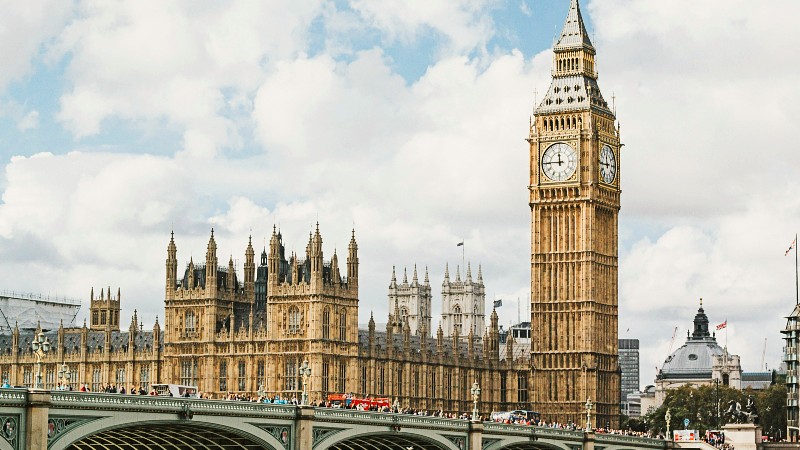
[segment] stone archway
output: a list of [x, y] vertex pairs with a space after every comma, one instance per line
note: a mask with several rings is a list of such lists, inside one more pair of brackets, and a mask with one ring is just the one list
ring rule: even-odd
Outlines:
[[84, 437], [68, 446], [67, 450], [148, 450], [152, 449], [167, 450], [227, 450], [231, 449], [244, 450], [260, 450], [264, 449], [275, 450], [272, 446], [251, 437], [246, 437], [236, 433], [231, 430], [205, 426], [195, 423], [189, 424], [167, 423], [145, 423], [128, 425], [123, 427], [107, 429], [95, 434]]
[[410, 448], [417, 450], [446, 450], [447, 448], [440, 443], [422, 436], [399, 433], [381, 433], [379, 434], [364, 434], [351, 437], [328, 447], [328, 450], [406, 450]]

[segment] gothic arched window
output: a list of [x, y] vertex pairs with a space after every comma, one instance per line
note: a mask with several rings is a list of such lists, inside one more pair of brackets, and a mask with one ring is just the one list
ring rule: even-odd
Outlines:
[[196, 333], [196, 326], [195, 315], [193, 311], [187, 311], [185, 315], [185, 320], [184, 324], [185, 326], [185, 332], [187, 335], [191, 333]]
[[295, 334], [299, 333], [300, 329], [300, 314], [299, 310], [296, 306], [292, 306], [289, 310], [288, 325], [288, 331], [287, 329], [288, 334]]
[[322, 335], [323, 339], [330, 339], [330, 309], [326, 306], [323, 311], [322, 322]]
[[462, 313], [461, 309], [459, 305], [455, 305], [453, 308], [452, 312], [453, 318], [453, 325], [454, 323], [453, 329], [454, 331], [458, 330], [459, 332], [461, 331], [462, 323]]
[[343, 341], [345, 341], [347, 337], [346, 328], [346, 315], [345, 311], [340, 312], [339, 329], [339, 339]]

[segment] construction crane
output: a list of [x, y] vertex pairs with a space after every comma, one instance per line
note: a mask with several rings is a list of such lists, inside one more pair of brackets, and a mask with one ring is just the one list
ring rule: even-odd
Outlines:
[[677, 334], [678, 328], [678, 326], [677, 325], [674, 329], [669, 348], [667, 355], [667, 359], [666, 357], [665, 360], [668, 359], [671, 354], [675, 339]]

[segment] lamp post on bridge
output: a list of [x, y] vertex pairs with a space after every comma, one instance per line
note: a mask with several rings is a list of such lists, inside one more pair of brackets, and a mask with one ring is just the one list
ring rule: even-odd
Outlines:
[[475, 381], [472, 386], [471, 391], [473, 402], [472, 421], [478, 421], [479, 419], [478, 414], [479, 416], [478, 409], [478, 402], [480, 397], [481, 389], [477, 381]]
[[670, 427], [671, 415], [670, 408], [668, 408], [665, 414], [665, 418], [667, 430], [667, 440], [671, 440], [671, 434]]
[[35, 336], [31, 344], [33, 352], [37, 359], [37, 368], [36, 379], [34, 387], [36, 389], [44, 389], [42, 381], [42, 360], [50, 350], [50, 344], [49, 340], [42, 331], [39, 334]]
[[257, 390], [257, 394], [259, 398], [258, 401], [261, 403], [263, 403], [265, 399], [266, 395], [266, 392], [262, 383], [260, 386], [259, 384], [259, 389]]
[[308, 360], [304, 360], [302, 364], [299, 369], [299, 372], [302, 379], [303, 384], [303, 388], [301, 400], [301, 405], [308, 405], [308, 399], [307, 386], [308, 380], [311, 374], [311, 370]]
[[67, 365], [64, 362], [58, 372], [58, 378], [59, 378], [62, 390], [70, 390], [70, 382], [72, 373]]
[[586, 405], [585, 403], [586, 411], [586, 424], [585, 431], [589, 433], [592, 429], [591, 424], [591, 411], [593, 407], [593, 405], [590, 398], [587, 398]]

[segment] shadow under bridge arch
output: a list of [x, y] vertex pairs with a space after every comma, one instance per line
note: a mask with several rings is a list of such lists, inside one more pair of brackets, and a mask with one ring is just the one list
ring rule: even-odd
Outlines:
[[[410, 449], [417, 450], [446, 450], [454, 447], [449, 447], [444, 444], [423, 436], [401, 433], [383, 433], [379, 434], [364, 434], [351, 437], [327, 447], [327, 450], [406, 450]], [[462, 448], [466, 447], [462, 442]]]
[[97, 433], [84, 437], [70, 445], [66, 450], [148, 450], [152, 449], [167, 450], [260, 450], [264, 449], [275, 450], [274, 447], [256, 438], [244, 436], [229, 429], [203, 426], [195, 423], [189, 424], [164, 423], [160, 424], [144, 423], [124, 427], [107, 429]]

